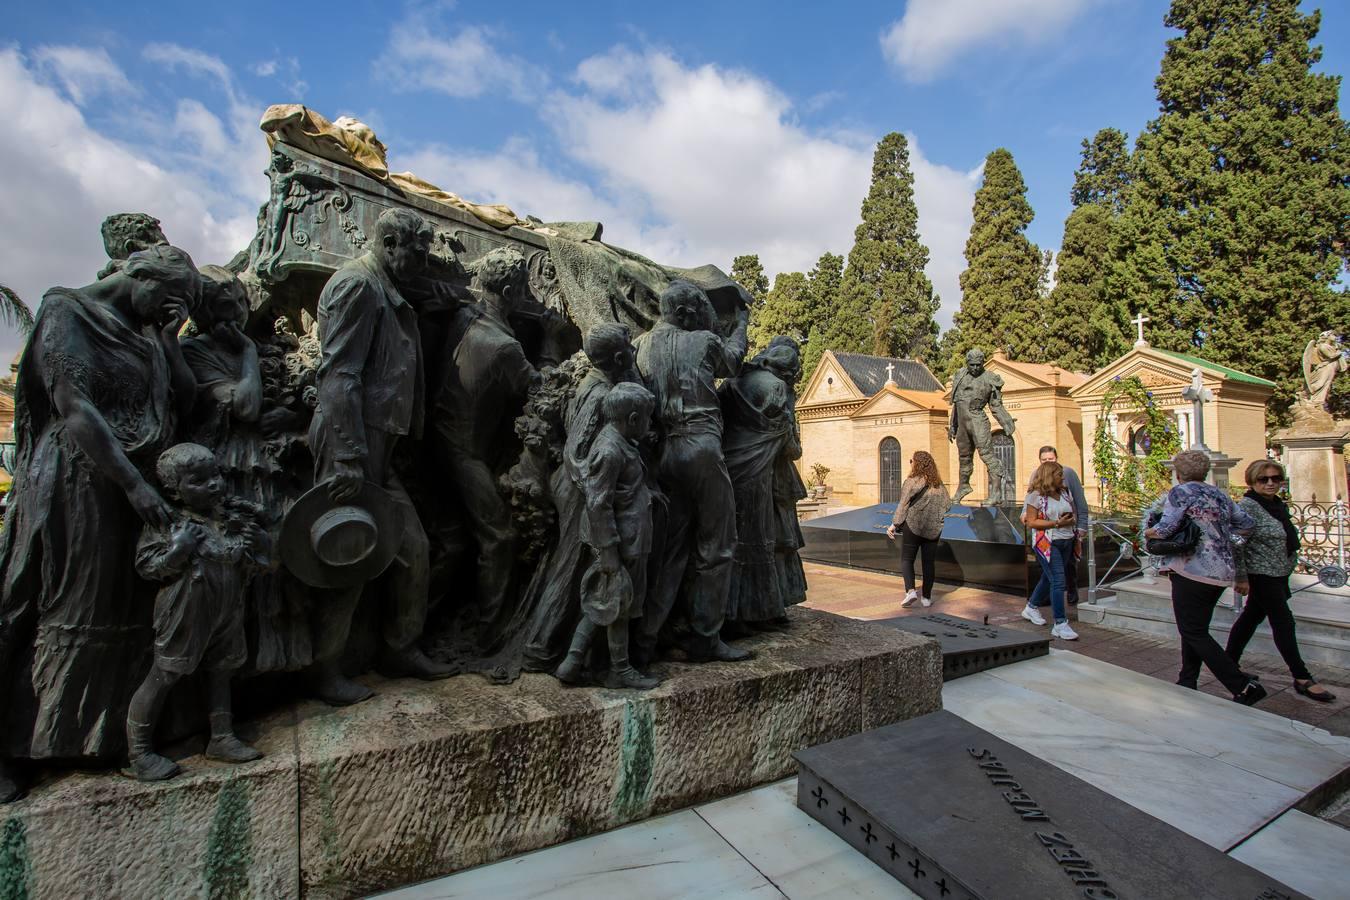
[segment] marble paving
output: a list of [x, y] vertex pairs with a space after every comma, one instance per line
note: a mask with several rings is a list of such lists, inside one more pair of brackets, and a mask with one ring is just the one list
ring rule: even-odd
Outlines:
[[[1302, 723], [1174, 685], [1071, 652], [1052, 650], [1050, 655], [947, 682], [943, 696], [945, 708], [1156, 817], [1319, 900], [1350, 900], [1350, 830], [1291, 809], [1307, 792], [1350, 765], [1350, 740]], [[682, 897], [820, 898], [916, 896], [795, 807], [796, 779], [788, 780], [596, 836], [525, 855], [384, 895], [399, 900], [439, 900], [474, 896], [589, 898], [635, 895], [647, 900]]]

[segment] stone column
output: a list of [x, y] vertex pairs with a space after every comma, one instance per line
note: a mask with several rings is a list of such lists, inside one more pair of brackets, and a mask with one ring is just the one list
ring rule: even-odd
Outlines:
[[1275, 434], [1275, 440], [1283, 449], [1283, 461], [1287, 467], [1291, 500], [1302, 503], [1315, 501], [1329, 504], [1345, 497], [1347, 488], [1347, 473], [1343, 447], [1350, 441], [1350, 432], [1334, 431], [1320, 434], [1301, 432], [1295, 427]]

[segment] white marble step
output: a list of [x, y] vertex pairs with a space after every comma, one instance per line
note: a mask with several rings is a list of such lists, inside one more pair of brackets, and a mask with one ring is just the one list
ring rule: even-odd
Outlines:
[[[1144, 633], [1162, 637], [1174, 637], [1176, 633], [1170, 598], [1170, 585], [1165, 576], [1151, 582], [1138, 578], [1127, 579], [1114, 587], [1114, 596], [1100, 596], [1095, 603], [1080, 603], [1077, 608], [1080, 621]], [[1290, 604], [1295, 614], [1300, 650], [1306, 661], [1350, 667], [1350, 599], [1331, 592], [1309, 590], [1294, 594]], [[1221, 643], [1225, 640], [1238, 614], [1226, 605], [1218, 605], [1210, 629]], [[1261, 624], [1249, 645], [1249, 649], [1258, 653], [1278, 654], [1268, 624]], [[1221, 598], [1221, 604], [1231, 604], [1231, 590]]]
[[1271, 875], [1290, 887], [1318, 900], [1350, 900], [1350, 830], [1295, 810], [1290, 810], [1230, 852], [1231, 856], [1261, 871]]

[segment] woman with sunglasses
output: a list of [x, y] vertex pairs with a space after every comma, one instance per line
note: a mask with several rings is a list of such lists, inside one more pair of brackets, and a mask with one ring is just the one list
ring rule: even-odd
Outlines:
[[1314, 680], [1301, 657], [1296, 641], [1294, 616], [1289, 607], [1290, 592], [1289, 577], [1294, 570], [1300, 542], [1298, 531], [1291, 521], [1288, 506], [1278, 495], [1285, 481], [1285, 471], [1281, 464], [1272, 460], [1256, 460], [1247, 467], [1244, 478], [1249, 488], [1239, 504], [1256, 523], [1243, 545], [1235, 549], [1236, 577], [1234, 589], [1247, 596], [1246, 605], [1230, 631], [1225, 651], [1238, 664], [1244, 649], [1262, 621], [1268, 619], [1276, 647], [1290, 670], [1296, 692], [1319, 702], [1330, 702], [1336, 698]]

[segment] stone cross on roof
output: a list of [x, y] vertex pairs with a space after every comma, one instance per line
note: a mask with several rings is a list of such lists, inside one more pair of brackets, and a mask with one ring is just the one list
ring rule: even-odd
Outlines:
[[1132, 324], [1136, 325], [1138, 334], [1135, 346], [1138, 347], [1148, 346], [1144, 337], [1143, 328], [1143, 324], [1152, 320], [1140, 313], [1132, 320]]
[[1204, 387], [1201, 369], [1195, 368], [1192, 372], [1192, 382], [1182, 392], [1182, 399], [1192, 402], [1193, 442], [1189, 449], [1197, 449], [1212, 453], [1205, 443], [1204, 430], [1203, 404], [1213, 400], [1213, 392]]
[[887, 376], [886, 383], [891, 384], [895, 384], [894, 377], [894, 371], [895, 367], [893, 363], [888, 363], [886, 367]]

